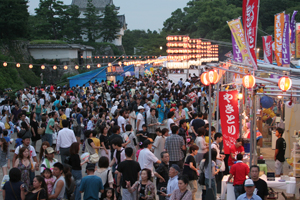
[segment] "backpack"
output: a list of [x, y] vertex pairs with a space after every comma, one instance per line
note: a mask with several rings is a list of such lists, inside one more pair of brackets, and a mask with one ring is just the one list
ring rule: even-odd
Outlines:
[[72, 121], [73, 127], [73, 128], [77, 128], [79, 125], [77, 121], [77, 118], [78, 114], [76, 114]]

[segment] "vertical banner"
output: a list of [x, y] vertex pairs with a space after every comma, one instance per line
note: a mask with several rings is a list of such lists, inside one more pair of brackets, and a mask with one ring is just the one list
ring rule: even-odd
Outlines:
[[285, 14], [284, 17], [285, 20], [284, 21], [283, 38], [282, 39], [282, 65], [289, 65], [290, 63], [290, 48], [289, 31], [289, 27], [290, 29], [289, 22], [289, 15]]
[[238, 46], [232, 33], [231, 34], [232, 43], [233, 49], [233, 58], [235, 62], [237, 62], [242, 63], [243, 61], [242, 55], [240, 50]]
[[272, 64], [272, 57], [273, 59], [272, 50], [272, 36], [263, 36], [262, 38], [263, 44], [264, 58], [264, 62], [270, 64]]
[[292, 16], [290, 26], [291, 34], [290, 43], [294, 43], [295, 41], [296, 27], [296, 22], [295, 17], [298, 11], [294, 11]]
[[227, 91], [219, 92], [219, 105], [220, 115], [222, 130], [224, 149], [224, 154], [229, 154], [229, 148], [234, 144], [235, 144], [236, 140], [239, 136], [239, 118], [238, 97], [238, 91], [236, 90], [234, 91]]
[[243, 58], [244, 63], [247, 64], [251, 64], [251, 63], [246, 46], [244, 32], [243, 27], [241, 23], [240, 19], [236, 19], [229, 22], [228, 21], [229, 28], [230, 26], [231, 32], [232, 34], [235, 39], [235, 41], [237, 45], [238, 46]]
[[274, 35], [275, 49], [275, 53], [276, 61], [278, 66], [282, 66], [282, 40], [283, 36], [284, 22], [284, 13], [280, 13], [276, 15], [275, 14], [274, 27]]
[[300, 58], [300, 23], [297, 23], [296, 26], [296, 46], [295, 44], [296, 48], [296, 51], [295, 58]]
[[254, 69], [257, 69], [256, 48], [257, 32], [258, 15], [258, 12], [259, 0], [243, 0], [243, 22], [245, 37], [247, 50]]

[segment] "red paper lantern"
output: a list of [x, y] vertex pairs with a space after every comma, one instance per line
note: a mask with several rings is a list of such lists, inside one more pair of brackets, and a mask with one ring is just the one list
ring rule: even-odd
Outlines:
[[205, 72], [201, 74], [200, 79], [202, 84], [206, 86], [208, 86], [210, 84], [208, 80], [207, 79], [207, 72]]
[[255, 82], [255, 77], [252, 75], [247, 75], [243, 77], [243, 86], [248, 89], [251, 88], [253, 88], [255, 84], [256, 80]]
[[217, 71], [213, 70], [210, 70], [208, 73], [207, 71], [206, 78], [210, 85], [211, 84], [216, 84], [218, 81], [218, 75]]
[[285, 92], [290, 89], [292, 85], [292, 81], [289, 77], [285, 76], [283, 77], [281, 77], [278, 82], [278, 85], [280, 89], [284, 92]]

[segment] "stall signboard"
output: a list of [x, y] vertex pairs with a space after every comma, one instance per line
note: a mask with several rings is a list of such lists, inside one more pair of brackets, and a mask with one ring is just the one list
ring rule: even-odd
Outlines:
[[282, 44], [282, 64], [285, 65], [289, 65], [290, 63], [290, 48], [289, 33], [290, 29], [289, 20], [289, 15], [285, 14], [284, 17], [285, 18], [284, 25], [283, 33]]
[[272, 50], [272, 36], [264, 36], [262, 37], [263, 43], [264, 58], [264, 62], [270, 64], [272, 64], [272, 57], [273, 59]]
[[238, 97], [238, 91], [236, 90], [234, 91], [227, 91], [219, 92], [219, 104], [221, 123], [223, 137], [224, 151], [225, 154], [230, 154], [229, 150], [232, 145], [235, 144], [236, 140], [239, 136], [239, 118]]
[[116, 76], [121, 75], [124, 71], [123, 67], [119, 66], [111, 66], [107, 67], [107, 76]]
[[296, 56], [294, 57], [299, 58], [300, 58], [300, 23], [297, 23], [296, 26], [296, 54], [295, 54]]

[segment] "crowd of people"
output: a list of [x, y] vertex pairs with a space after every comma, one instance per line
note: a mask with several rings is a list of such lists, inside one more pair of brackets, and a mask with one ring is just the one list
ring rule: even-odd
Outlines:
[[[0, 130], [3, 136], [0, 140], [0, 162], [4, 175], [9, 174], [10, 180], [5, 183], [2, 189], [4, 200], [17, 199], [71, 199], [80, 200], [83, 193], [83, 199], [100, 199], [149, 200], [157, 198], [171, 200], [195, 200], [200, 183], [202, 191], [202, 199], [205, 199], [206, 190], [209, 186], [209, 179], [216, 198], [223, 175], [229, 167], [234, 180], [236, 198], [244, 193], [243, 188], [245, 186], [247, 198], [252, 194], [254, 199], [265, 199], [266, 191], [260, 189], [256, 196], [253, 192], [256, 185], [262, 185], [262, 180], [257, 178], [258, 166], [251, 166], [251, 174], [252, 180], [245, 180], [249, 172], [249, 166], [243, 164], [244, 172], [240, 172], [241, 167], [237, 167], [242, 160], [244, 152], [242, 139], [237, 139], [227, 162], [223, 153], [222, 134], [208, 125], [207, 114], [214, 100], [206, 98], [207, 88], [181, 79], [176, 83], [166, 79], [158, 72], [155, 76], [139, 78], [128, 77], [122, 82], [98, 81], [90, 82], [86, 85], [73, 87], [57, 87], [53, 85], [42, 87], [30, 87], [17, 91], [15, 99], [4, 94], [0, 108]], [[212, 139], [212, 170], [208, 166], [208, 142]], [[37, 149], [36, 145], [38, 140], [42, 140], [41, 148]], [[13, 144], [11, 139], [15, 133], [18, 137]], [[210, 128], [214, 137], [208, 138], [208, 132]], [[9, 154], [10, 149], [14, 149], [12, 161]], [[55, 159], [54, 154], [60, 155], [60, 159]], [[35, 175], [37, 170], [42, 175]], [[86, 171], [82, 170], [84, 164]]]

